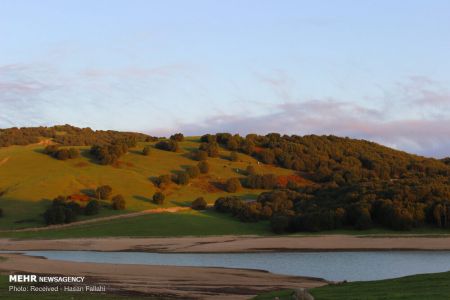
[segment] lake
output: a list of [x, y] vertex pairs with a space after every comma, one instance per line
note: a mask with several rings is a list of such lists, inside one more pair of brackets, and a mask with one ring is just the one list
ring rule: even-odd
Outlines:
[[80, 262], [130, 264], [166, 265], [183, 266], [224, 267], [268, 270], [267, 271], [280, 274], [318, 277], [330, 280], [339, 281], [343, 280], [354, 281], [359, 280], [363, 281], [392, 278], [421, 273], [441, 272], [450, 270], [450, 251], [387, 251], [377, 252], [373, 251], [357, 252], [310, 252], [306, 253], [294, 252], [250, 253], [206, 254], [155, 253], [135, 252], [107, 252], [85, 251], [18, 251], [31, 256], [41, 256], [51, 259]]

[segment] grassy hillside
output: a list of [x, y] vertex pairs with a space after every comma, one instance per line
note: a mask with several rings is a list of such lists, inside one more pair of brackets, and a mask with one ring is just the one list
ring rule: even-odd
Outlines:
[[181, 213], [169, 213], [153, 214], [130, 218], [105, 221], [101, 221], [93, 224], [78, 225], [67, 228], [53, 229], [41, 231], [15, 232], [0, 232], [0, 237], [23, 238], [38, 238], [49, 239], [90, 237], [88, 238], [101, 237], [147, 237], [186, 236], [231, 235], [266, 235], [271, 234], [268, 222], [248, 223], [243, 223], [234, 219], [229, 216], [211, 211], [190, 211]]
[[[450, 292], [450, 271], [445, 273], [425, 274], [416, 275], [393, 279], [375, 281], [346, 283], [337, 285], [330, 285], [309, 290], [316, 300], [382, 300], [386, 299], [393, 300], [401, 300], [405, 299], [412, 300], [431, 299], [435, 300], [448, 299]], [[292, 291], [288, 290], [285, 290], [276, 292], [266, 293], [254, 298], [256, 300], [268, 300], [277, 297], [281, 300], [290, 299]]]
[[[197, 161], [192, 160], [187, 153], [199, 147], [198, 138], [191, 138], [180, 143], [180, 151], [175, 153], [152, 148], [149, 157], [141, 154], [142, 149], [147, 145], [153, 146], [154, 142], [141, 142], [120, 159], [120, 163], [116, 166], [106, 165], [100, 165], [93, 161], [89, 154], [87, 146], [75, 147], [81, 150], [81, 157], [71, 160], [61, 161], [42, 153], [45, 147], [43, 143], [24, 146], [12, 146], [0, 148], [0, 193], [1, 191], [0, 204], [4, 215], [0, 220], [0, 229], [18, 228], [44, 225], [40, 215], [49, 204], [51, 199], [59, 195], [68, 195], [88, 191], [104, 184], [110, 185], [113, 189], [113, 194], [122, 194], [127, 202], [127, 211], [137, 211], [159, 207], [151, 202], [152, 195], [159, 190], [152, 182], [150, 178], [165, 174], [173, 174], [190, 165], [196, 165]], [[262, 173], [272, 173], [280, 175], [291, 175], [294, 171], [267, 165], [258, 165], [255, 159], [243, 154], [239, 154], [239, 161], [233, 162], [228, 159], [230, 152], [222, 149], [218, 158], [207, 158], [210, 165], [210, 173], [194, 179], [185, 187], [173, 184], [163, 191], [167, 195], [163, 207], [189, 205], [196, 197], [203, 196], [210, 204], [218, 197], [229, 194], [218, 188], [215, 184], [232, 177], [239, 177], [248, 165], [253, 165]], [[236, 194], [248, 199], [255, 198], [262, 190], [243, 189]], [[99, 216], [118, 213], [119, 212], [104, 208]]]

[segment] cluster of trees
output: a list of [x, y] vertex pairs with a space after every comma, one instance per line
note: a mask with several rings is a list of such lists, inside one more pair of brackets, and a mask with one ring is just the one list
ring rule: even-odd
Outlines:
[[386, 147], [369, 141], [331, 136], [320, 136], [314, 135], [300, 136], [294, 135], [290, 136], [273, 133], [263, 136], [252, 134], [243, 137], [226, 133], [219, 133], [215, 135], [205, 135], [201, 137], [201, 141], [210, 145], [218, 144], [232, 151], [239, 151], [253, 156], [265, 163], [278, 165], [282, 167], [304, 172], [309, 175], [311, 179], [319, 183], [334, 183], [338, 185], [352, 184], [357, 182], [371, 180], [381, 180], [446, 176], [450, 176], [450, 166], [447, 159], [440, 160], [413, 155]]
[[82, 214], [89, 215], [94, 215], [99, 213], [100, 209], [100, 203], [96, 200], [90, 200], [84, 208], [80, 206], [77, 202], [70, 200], [66, 197], [62, 196], [59, 196], [53, 200], [51, 206], [43, 213], [45, 223], [48, 225], [69, 223], [73, 222], [77, 220], [78, 215]]
[[245, 187], [253, 189], [273, 189], [277, 187], [278, 187], [278, 180], [276, 175], [272, 174], [254, 174], [252, 169], [250, 167], [250, 170], [247, 169], [247, 174], [250, 174], [243, 178], [242, 180]]
[[92, 146], [90, 150], [91, 155], [93, 155], [100, 164], [105, 165], [109, 165], [117, 163], [120, 157], [126, 153], [127, 153], [129, 148], [136, 146], [136, 140], [131, 138], [127, 139], [115, 140], [108, 144], [103, 144], [101, 145], [97, 144]]
[[14, 127], [12, 128], [4, 129], [0, 129], [0, 147], [5, 147], [13, 145], [26, 145], [35, 143], [39, 142], [40, 138], [43, 137], [51, 138], [56, 135], [54, 130], [45, 127], [41, 127], [21, 128]]
[[172, 183], [175, 183], [181, 185], [185, 185], [189, 183], [190, 179], [196, 178], [201, 174], [205, 174], [209, 172], [209, 163], [205, 161], [201, 161], [196, 165], [187, 166], [184, 171], [181, 171], [176, 174], [168, 175], [170, 174], [164, 174], [152, 179], [153, 183], [158, 187], [162, 189], [166, 188], [166, 187]]
[[139, 142], [152, 142], [157, 140], [158, 138], [139, 133], [128, 132], [92, 130], [91, 128], [80, 128], [69, 125], [59, 125], [61, 126], [45, 127], [31, 127], [0, 129], [0, 147], [4, 147], [12, 145], [26, 145], [39, 142], [40, 138], [50, 138], [56, 143], [66, 146], [90, 146], [96, 144], [106, 144], [111, 143], [115, 140], [134, 139]]
[[275, 232], [317, 231], [343, 228], [366, 229], [376, 226], [398, 230], [405, 230], [425, 226], [433, 226], [450, 229], [450, 182], [448, 178], [441, 178], [441, 180], [413, 179], [383, 182], [384, 181], [373, 181], [344, 186], [319, 185], [293, 189], [279, 189], [262, 193], [255, 202], [244, 202], [237, 197], [217, 199], [215, 207], [218, 211], [231, 213], [243, 221], [254, 221], [270, 219], [272, 227]]
[[77, 158], [81, 155], [80, 154], [79, 150], [75, 148], [62, 148], [61, 149], [59, 145], [53, 144], [55, 145], [49, 145], [44, 149], [44, 153], [49, 155], [59, 160], [64, 160]]
[[155, 146], [158, 149], [168, 151], [176, 152], [179, 150], [179, 146], [177, 141], [172, 139], [168, 140], [163, 140], [156, 143]]

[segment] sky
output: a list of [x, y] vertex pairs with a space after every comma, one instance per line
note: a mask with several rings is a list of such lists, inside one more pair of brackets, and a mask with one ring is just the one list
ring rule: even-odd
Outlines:
[[441, 157], [450, 156], [450, 1], [370, 1], [330, 1], [246, 0], [209, 1], [67, 0], [48, 1], [0, 0], [0, 128], [64, 124], [101, 129], [137, 131], [160, 136], [178, 132], [188, 135], [221, 132], [239, 133], [328, 134], [366, 139], [399, 149], [427, 156]]

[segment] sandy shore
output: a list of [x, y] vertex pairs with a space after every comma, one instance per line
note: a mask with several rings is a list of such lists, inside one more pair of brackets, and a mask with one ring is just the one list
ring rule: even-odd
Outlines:
[[261, 292], [287, 288], [297, 288], [301, 287], [310, 288], [325, 285], [326, 281], [318, 279], [303, 277], [278, 275], [263, 271], [239, 269], [189, 267], [110, 264], [82, 263], [52, 260], [15, 254], [1, 254], [6, 260], [0, 261], [0, 272], [7, 274], [15, 273], [50, 274], [69, 276], [88, 276], [87, 280], [92, 284], [105, 285], [108, 293], [123, 294], [130, 296], [137, 295], [152, 295], [170, 299], [176, 298], [187, 299], [248, 299]]
[[237, 252], [284, 251], [333, 251], [401, 250], [450, 250], [450, 237], [363, 237], [340, 235], [330, 235], [326, 236], [296, 237], [264, 237], [242, 236], [194, 237], [160, 238], [94, 238], [47, 240], [26, 240], [0, 239], [0, 250], [82, 250], [105, 251], [136, 251], [159, 252], [202, 253]]

